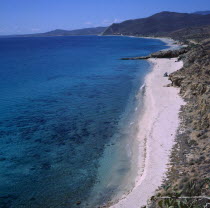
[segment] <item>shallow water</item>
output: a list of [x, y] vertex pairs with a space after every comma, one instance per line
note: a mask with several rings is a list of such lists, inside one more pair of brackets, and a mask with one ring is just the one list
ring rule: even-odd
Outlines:
[[[149, 71], [149, 64], [145, 61], [124, 61], [118, 60], [122, 57], [145, 55], [158, 50], [166, 48], [165, 44], [158, 40], [123, 37], [77, 36], [73, 37], [5, 38], [0, 39], [0, 143], [0, 207], [59, 207], [77, 207], [76, 202], [81, 202], [85, 206], [88, 201], [89, 206], [103, 203], [111, 199], [113, 194], [124, 188], [120, 186], [124, 177], [128, 176], [130, 168], [129, 163], [129, 151], [122, 154], [122, 149], [127, 145], [130, 131], [126, 129], [128, 122], [132, 122], [133, 108], [136, 104], [135, 97], [143, 83], [144, 77]], [[112, 179], [110, 190], [106, 189], [111, 177]], [[123, 162], [116, 168], [115, 163], [119, 164], [119, 155]], [[93, 195], [95, 189], [100, 195]]]

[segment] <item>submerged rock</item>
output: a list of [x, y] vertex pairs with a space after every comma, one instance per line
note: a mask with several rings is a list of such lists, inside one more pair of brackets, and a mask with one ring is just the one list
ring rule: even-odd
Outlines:
[[81, 201], [77, 201], [76, 204], [76, 205], [80, 205], [81, 203]]

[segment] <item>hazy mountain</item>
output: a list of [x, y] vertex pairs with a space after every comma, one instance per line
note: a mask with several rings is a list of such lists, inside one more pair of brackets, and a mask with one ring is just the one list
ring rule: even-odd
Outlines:
[[14, 36], [23, 37], [35, 37], [56, 36], [70, 36], [87, 35], [98, 35], [104, 32], [106, 28], [107, 27], [96, 27], [94, 28], [88, 28], [73, 30], [66, 30], [58, 29], [44, 33], [30, 34], [20, 35], [16, 35]]
[[42, 34], [42, 35], [51, 36], [60, 36], [77, 35], [98, 35], [104, 32], [106, 28], [107, 27], [96, 27], [94, 28], [87, 28], [74, 30], [68, 31], [70, 30], [63, 30], [59, 29], [47, 32]]
[[206, 15], [210, 14], [210, 11], [196, 11], [198, 12], [194, 12], [193, 14], [197, 14]]
[[116, 24], [116, 23], [107, 28], [103, 34], [104, 35], [129, 35], [150, 36], [162, 36], [177, 30], [188, 27], [195, 27], [205, 25], [210, 25], [210, 15], [192, 14], [185, 13], [167, 12], [161, 12], [146, 18], [137, 19], [124, 21], [124, 22]]

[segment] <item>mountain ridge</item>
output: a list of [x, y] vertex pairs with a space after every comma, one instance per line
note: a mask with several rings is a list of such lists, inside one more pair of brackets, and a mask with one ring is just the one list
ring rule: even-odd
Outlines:
[[147, 36], [161, 36], [166, 35], [177, 30], [188, 27], [196, 27], [206, 25], [210, 25], [210, 14], [205, 15], [197, 14], [182, 13], [174, 12], [163, 11], [163, 12], [158, 13], [148, 17], [144, 18], [128, 20], [125, 21], [120, 23], [115, 23], [110, 26], [104, 31], [103, 35], [126, 35]]
[[201, 11], [193, 12], [193, 14], [197, 14], [206, 15], [210, 14], [210, 10], [206, 10], [208, 11]]
[[72, 30], [57, 29], [50, 31], [42, 33], [29, 34], [13, 35], [5, 35], [0, 37], [34, 37], [61, 36], [94, 35], [124, 35], [147, 36], [158, 36], [169, 35], [175, 31], [183, 29], [189, 27], [199, 27], [205, 25], [210, 25], [210, 9], [205, 11], [199, 11], [191, 13], [183, 13], [167, 11], [163, 11], [152, 15], [148, 17], [134, 19], [126, 20], [120, 23], [113, 23], [112, 25], [105, 27], [100, 26], [98, 27], [85, 28]]
[[[40, 37], [57, 36], [72, 36], [89, 35], [99, 35], [108, 27], [95, 27], [91, 28], [85, 28], [81, 29], [69, 30], [57, 29], [43, 33], [30, 34], [16, 35], [9, 35], [9, 37]], [[8, 37], [7, 35], [6, 37]]]

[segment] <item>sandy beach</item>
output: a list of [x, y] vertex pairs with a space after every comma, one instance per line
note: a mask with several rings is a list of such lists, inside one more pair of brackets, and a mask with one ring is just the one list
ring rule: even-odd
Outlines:
[[138, 163], [132, 165], [137, 165], [139, 170], [133, 190], [128, 194], [124, 196], [115, 204], [110, 207], [113, 208], [137, 208], [146, 205], [148, 199], [153, 196], [158, 187], [162, 184], [169, 165], [169, 159], [170, 153], [175, 141], [175, 137], [179, 124], [179, 114], [180, 108], [184, 103], [184, 102], [179, 95], [179, 89], [172, 87], [166, 87], [170, 82], [167, 77], [162, 77], [165, 72], [169, 74], [180, 69], [183, 65], [182, 61], [177, 62], [176, 58], [171, 59], [148, 59], [153, 68], [152, 72], [148, 74], [145, 80], [144, 112], [139, 122], [139, 127], [137, 139], [139, 144]]

